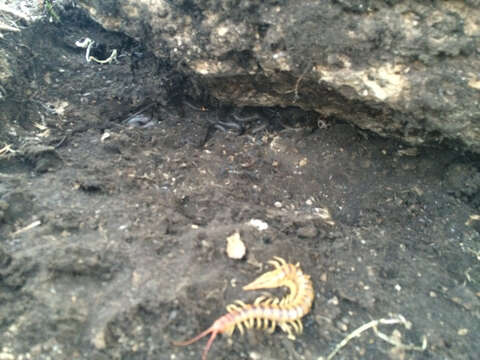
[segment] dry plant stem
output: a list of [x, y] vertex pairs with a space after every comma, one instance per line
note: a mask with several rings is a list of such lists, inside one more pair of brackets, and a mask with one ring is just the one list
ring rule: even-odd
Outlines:
[[7, 31], [18, 32], [21, 30], [18, 28], [14, 27], [1, 23], [0, 24], [0, 30]]
[[297, 80], [295, 85], [294, 92], [295, 96], [294, 97], [294, 104], [299, 98], [299, 92], [298, 94], [300, 84], [306, 74], [311, 68], [311, 62], [309, 62], [306, 67], [304, 71], [301, 75]]
[[15, 153], [16, 151], [12, 149], [12, 145], [11, 144], [7, 144], [2, 148], [0, 150], [0, 157], [1, 157], [10, 153]]
[[41, 225], [41, 221], [38, 220], [18, 230], [11, 234], [11, 236], [15, 236], [28, 231], [36, 227]]
[[398, 316], [388, 319], [384, 319], [374, 320], [361, 326], [346, 336], [327, 357], [326, 360], [330, 360], [344, 347], [353, 339], [359, 336], [364, 332], [372, 327], [377, 337], [393, 345], [398, 348], [406, 350], [419, 351], [424, 351], [427, 346], [427, 340], [425, 336], [423, 337], [421, 346], [417, 346], [412, 344], [404, 344], [399, 340], [393, 337], [387, 335], [377, 330], [378, 325], [386, 325], [403, 324], [408, 330], [411, 326], [411, 323], [406, 320], [402, 315], [396, 315]]

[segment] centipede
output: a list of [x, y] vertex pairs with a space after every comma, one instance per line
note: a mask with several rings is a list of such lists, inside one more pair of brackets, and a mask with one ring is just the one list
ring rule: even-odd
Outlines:
[[276, 297], [263, 295], [255, 299], [252, 305], [238, 300], [226, 307], [227, 313], [219, 318], [208, 328], [190, 340], [172, 342], [176, 346], [186, 346], [196, 342], [210, 334], [209, 338], [202, 354], [202, 360], [206, 360], [209, 351], [217, 335], [221, 333], [231, 337], [236, 329], [243, 335], [246, 329], [262, 329], [271, 334], [278, 327], [287, 334], [289, 339], [295, 340], [295, 335], [303, 333], [303, 325], [301, 320], [311, 309], [314, 299], [313, 285], [309, 275], [304, 274], [300, 267], [299, 263], [295, 264], [288, 263], [280, 257], [275, 257], [267, 263], [273, 266], [273, 270], [265, 273], [247, 285], [242, 288], [247, 291], [262, 289], [271, 289], [285, 286], [289, 290], [286, 296], [281, 299]]

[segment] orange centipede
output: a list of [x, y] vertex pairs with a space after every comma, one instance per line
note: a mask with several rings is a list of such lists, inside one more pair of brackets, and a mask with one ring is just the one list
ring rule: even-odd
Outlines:
[[301, 319], [310, 311], [314, 298], [313, 286], [309, 275], [304, 274], [298, 263], [296, 265], [287, 263], [283, 258], [275, 257], [267, 262], [274, 267], [272, 271], [265, 273], [249, 284], [243, 287], [244, 290], [252, 290], [283, 287], [288, 287], [289, 293], [282, 299], [265, 296], [258, 297], [253, 304], [245, 304], [242, 300], [226, 306], [227, 313], [215, 321], [210, 327], [193, 338], [182, 342], [172, 342], [177, 346], [185, 346], [193, 343], [210, 334], [211, 334], [202, 354], [202, 360], [206, 360], [210, 348], [218, 333], [223, 333], [231, 336], [237, 327], [242, 335], [245, 328], [249, 329], [254, 327], [265, 330], [272, 334], [277, 326], [288, 334], [289, 339], [295, 340], [294, 333], [301, 334], [303, 330]]

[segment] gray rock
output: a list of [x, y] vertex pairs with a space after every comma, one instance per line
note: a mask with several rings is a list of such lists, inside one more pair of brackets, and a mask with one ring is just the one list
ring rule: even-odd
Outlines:
[[186, 65], [186, 72], [198, 75], [199, 82], [220, 100], [241, 106], [295, 106], [316, 111], [323, 116], [332, 116], [343, 119], [384, 136], [396, 137], [412, 145], [446, 143], [480, 153], [480, 5], [478, 1], [454, 2], [390, 1], [316, 1], [304, 2], [291, 0], [258, 2], [249, 0], [235, 1], [212, 0], [170, 1], [128, 0], [110, 1], [79, 0], [78, 4], [106, 29], [125, 33], [146, 44], [159, 56]]

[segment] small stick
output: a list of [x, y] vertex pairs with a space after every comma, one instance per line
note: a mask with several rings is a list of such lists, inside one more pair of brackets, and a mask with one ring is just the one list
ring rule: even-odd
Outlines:
[[11, 144], [7, 144], [2, 148], [0, 150], [0, 157], [9, 153], [15, 153], [16, 151], [12, 149], [12, 145]]
[[38, 220], [18, 230], [13, 233], [11, 233], [11, 236], [15, 236], [27, 231], [28, 231], [42, 224], [40, 220]]
[[417, 346], [412, 344], [404, 344], [399, 340], [395, 338], [389, 336], [377, 330], [378, 325], [386, 325], [403, 324], [407, 330], [411, 327], [411, 323], [406, 320], [402, 315], [396, 315], [398, 316], [389, 319], [385, 319], [373, 320], [361, 326], [346, 336], [335, 348], [327, 357], [326, 360], [330, 360], [344, 347], [353, 339], [359, 336], [364, 332], [371, 328], [373, 328], [376, 336], [385, 341], [397, 347], [405, 350], [422, 351], [426, 350], [427, 344], [427, 340], [425, 336], [423, 337], [421, 346]]
[[19, 32], [20, 30], [19, 28], [13, 27], [0, 22], [0, 30], [16, 32]]

